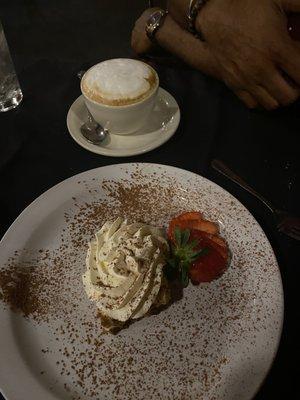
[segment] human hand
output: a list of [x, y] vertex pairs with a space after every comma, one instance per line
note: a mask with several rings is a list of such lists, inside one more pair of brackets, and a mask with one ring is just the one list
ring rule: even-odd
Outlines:
[[220, 65], [222, 78], [227, 85], [239, 95], [246, 103], [257, 102], [267, 109], [274, 109], [281, 105], [286, 105], [293, 102], [299, 97], [300, 73], [300, 46], [290, 38], [287, 28], [287, 20], [284, 11], [300, 11], [300, 0], [209, 0], [200, 12], [196, 20], [196, 28], [201, 31], [211, 51]]
[[145, 30], [147, 22], [150, 17], [153, 13], [155, 11], [160, 8], [150, 8], [145, 10], [135, 23], [131, 36], [131, 45], [134, 51], [138, 54], [143, 54], [148, 53], [154, 49], [155, 47], [148, 37]]
[[[172, 17], [168, 16], [156, 35], [156, 39], [159, 45], [170, 53], [178, 57], [194, 68], [200, 70], [205, 73], [218, 79], [222, 79], [222, 72], [223, 68], [212, 54], [207, 45], [207, 44], [197, 39], [191, 34], [174, 21]], [[143, 54], [151, 52], [155, 47], [146, 35], [145, 28], [148, 19], [157, 8], [145, 10], [136, 22], [131, 37], [131, 44], [134, 51], [138, 54]], [[235, 93], [249, 108], [254, 108], [258, 105], [255, 99], [248, 93], [244, 90], [236, 90]]]

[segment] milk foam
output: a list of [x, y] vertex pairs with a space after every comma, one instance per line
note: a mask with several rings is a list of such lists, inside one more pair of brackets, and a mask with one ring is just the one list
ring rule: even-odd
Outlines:
[[84, 92], [90, 99], [106, 104], [113, 104], [120, 105], [133, 103], [145, 97], [156, 85], [156, 76], [152, 68], [142, 62], [131, 59], [120, 58], [104, 61], [94, 66], [86, 72], [82, 82], [82, 88]]

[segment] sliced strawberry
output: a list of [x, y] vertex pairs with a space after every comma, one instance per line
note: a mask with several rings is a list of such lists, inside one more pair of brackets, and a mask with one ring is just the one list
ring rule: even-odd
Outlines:
[[188, 229], [187, 222], [188, 221], [181, 221], [177, 218], [173, 218], [169, 224], [168, 230], [167, 234], [170, 241], [174, 242], [174, 232], [176, 227], [177, 227], [182, 230]]
[[[219, 228], [217, 224], [202, 218], [202, 213], [193, 211], [184, 213], [172, 219], [168, 228], [168, 237], [172, 243], [172, 258], [170, 258], [170, 265], [174, 268], [178, 269], [183, 285], [187, 286], [189, 277], [194, 284], [198, 284], [201, 282], [209, 282], [219, 277], [226, 269], [228, 265], [229, 255], [228, 247], [226, 242], [219, 234]], [[178, 227], [178, 233], [176, 230]]]
[[188, 224], [187, 228], [199, 230], [205, 232], [209, 234], [213, 234], [214, 235], [219, 233], [219, 230], [218, 225], [212, 222], [205, 220], [200, 220], [194, 221], [196, 220], [190, 220], [192, 221], [188, 221], [187, 220]]
[[189, 273], [190, 278], [193, 284], [198, 284], [202, 282], [210, 282], [216, 279], [222, 275], [226, 271], [227, 265], [223, 257], [216, 251], [211, 248], [208, 254], [201, 256], [198, 261], [195, 261], [190, 268]]
[[221, 236], [217, 235], [208, 234], [208, 233], [201, 231], [201, 234], [197, 233], [197, 236], [195, 233], [190, 236], [195, 238], [193, 239], [199, 239], [199, 235], [210, 240], [211, 240], [212, 243], [209, 244], [214, 247], [222, 256], [223, 258], [228, 259], [228, 247], [226, 242]]
[[201, 220], [203, 218], [201, 213], [198, 211], [194, 211], [190, 212], [185, 212], [181, 214], [177, 217], [175, 218], [181, 221], [192, 220]]
[[[205, 220], [200, 217], [202, 213], [194, 212], [188, 212], [180, 215], [172, 219], [169, 225], [168, 232], [168, 236], [169, 240], [174, 241], [174, 234], [175, 226], [182, 230], [187, 229], [192, 230], [190, 229], [195, 229], [214, 235], [219, 233], [218, 225], [212, 222]], [[197, 219], [191, 217], [198, 217]]]
[[220, 246], [226, 249], [227, 249], [227, 244], [225, 240], [220, 236], [218, 235], [207, 235]]
[[201, 249], [205, 248], [209, 250], [206, 254], [200, 255], [198, 259], [192, 263], [192, 266], [190, 267], [189, 274], [191, 279], [194, 284], [198, 284], [201, 282], [209, 282], [213, 280], [218, 278], [226, 269], [228, 264], [228, 250], [224, 251], [224, 248], [217, 243], [205, 233], [197, 230], [192, 230], [190, 234], [190, 240], [198, 240], [197, 248]]
[[185, 212], [176, 217], [175, 217], [170, 221], [168, 229], [168, 236], [169, 240], [174, 241], [174, 231], [176, 226], [182, 230], [186, 229], [190, 229], [189, 225], [191, 221], [195, 221], [196, 222], [201, 220], [203, 215], [199, 212], [195, 211], [190, 211], [192, 212]]

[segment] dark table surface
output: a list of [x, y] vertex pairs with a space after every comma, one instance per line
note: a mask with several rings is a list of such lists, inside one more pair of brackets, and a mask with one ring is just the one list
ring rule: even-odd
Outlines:
[[279, 350], [273, 366], [256, 399], [295, 399], [299, 393], [296, 371], [292, 366], [298, 344], [297, 323], [299, 319], [298, 296], [299, 263], [298, 258], [299, 243], [278, 233], [268, 210], [255, 199], [210, 169], [210, 162], [213, 157], [221, 158], [240, 174], [261, 193], [280, 207], [299, 214], [300, 197], [299, 180], [299, 149], [300, 103], [272, 113], [247, 110], [222, 84], [189, 69], [163, 65], [158, 67], [161, 85], [176, 97], [182, 112], [181, 124], [174, 137], [161, 147], [146, 154], [129, 158], [110, 158], [93, 154], [79, 147], [71, 138], [66, 128], [66, 115], [69, 107], [80, 93], [76, 72], [85, 67], [108, 58], [133, 56], [130, 46], [130, 34], [133, 23], [146, 5], [147, 1], [93, 0], [86, 2], [80, 0], [0, 0], [0, 15], [24, 93], [24, 101], [17, 110], [0, 114], [0, 235], [2, 235], [22, 210], [41, 193], [66, 178], [92, 168], [122, 162], [152, 162], [173, 165], [201, 174], [216, 182], [237, 197], [253, 214], [265, 231], [277, 256], [282, 276], [285, 294], [285, 316], [283, 333]]

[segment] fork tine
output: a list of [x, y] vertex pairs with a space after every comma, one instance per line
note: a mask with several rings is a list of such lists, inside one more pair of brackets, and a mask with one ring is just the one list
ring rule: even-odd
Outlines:
[[292, 221], [283, 220], [277, 224], [278, 229], [286, 229], [290, 230], [291, 229], [300, 232], [300, 224], [291, 222]]
[[294, 234], [295, 235], [296, 235], [300, 236], [300, 232], [296, 230], [292, 229], [290, 229], [290, 232]]
[[291, 237], [296, 240], [300, 240], [300, 235], [299, 234], [295, 234], [291, 232], [290, 231], [287, 235]]
[[284, 229], [280, 229], [279, 231], [296, 240], [300, 240], [300, 234], [295, 233], [292, 231]]
[[289, 228], [291, 224], [290, 223], [290, 222], [286, 220], [283, 220], [277, 224], [277, 227], [280, 228]]
[[292, 226], [291, 229], [296, 232], [299, 232], [300, 234], [300, 226]]

